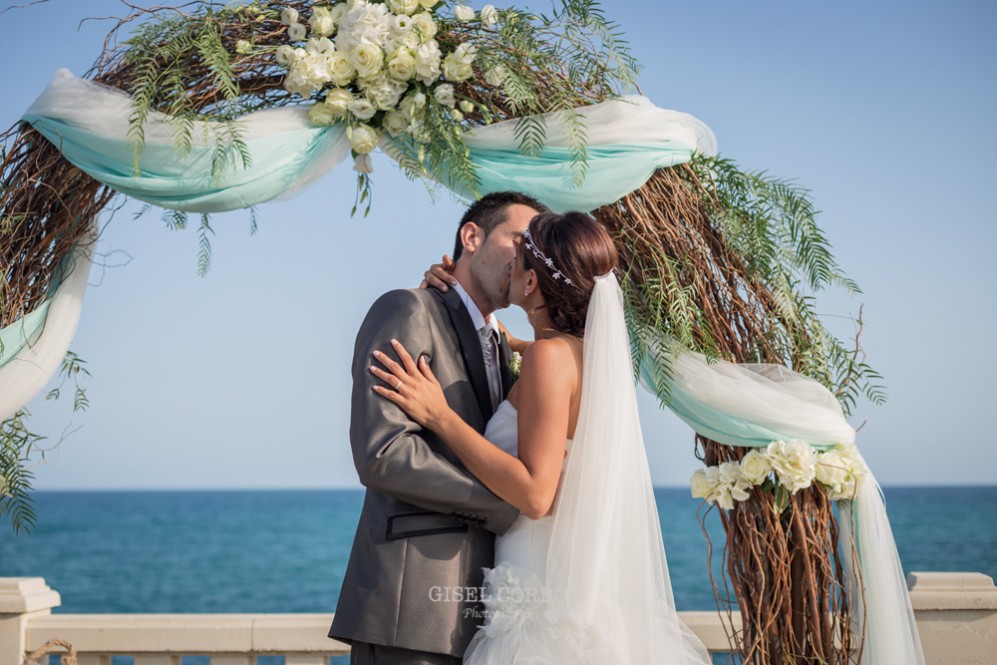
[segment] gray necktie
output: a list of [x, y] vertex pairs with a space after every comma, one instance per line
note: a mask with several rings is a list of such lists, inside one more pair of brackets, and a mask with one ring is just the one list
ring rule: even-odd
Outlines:
[[487, 325], [478, 330], [484, 359], [493, 409], [497, 407], [501, 400], [501, 376], [498, 366], [498, 337], [496, 331], [491, 327]]

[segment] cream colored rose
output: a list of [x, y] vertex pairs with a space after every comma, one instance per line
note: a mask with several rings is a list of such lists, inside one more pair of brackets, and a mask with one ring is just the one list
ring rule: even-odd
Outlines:
[[408, 125], [408, 120], [404, 114], [399, 111], [388, 111], [385, 115], [382, 121], [382, 128], [386, 131], [393, 137], [403, 134], [407, 131]]
[[815, 471], [815, 477], [818, 482], [832, 488], [838, 488], [846, 481], [849, 475], [849, 469], [845, 460], [834, 451], [819, 453]]
[[455, 56], [452, 52], [444, 58], [443, 69], [443, 75], [448, 80], [456, 82], [460, 82], [468, 79], [474, 74], [471, 65]]
[[452, 119], [456, 122], [461, 122], [464, 120], [464, 116], [462, 112], [455, 109], [451, 111], [451, 115]]
[[424, 12], [412, 16], [412, 26], [414, 30], [418, 32], [421, 37], [423, 42], [428, 42], [435, 37], [437, 30], [437, 25], [430, 14]]
[[465, 113], [471, 113], [474, 109], [474, 105], [471, 101], [467, 100], [460, 100], [459, 105], [460, 109]]
[[289, 45], [282, 45], [276, 49], [275, 55], [277, 63], [281, 66], [286, 68], [293, 65], [295, 58], [295, 49]]
[[335, 32], [335, 22], [330, 12], [327, 8], [319, 7], [313, 10], [312, 15], [309, 20], [309, 24], [313, 32], [323, 37], [327, 37], [331, 35]]
[[387, 0], [388, 7], [396, 14], [410, 15], [416, 12], [420, 7], [419, 0]]
[[358, 75], [362, 77], [368, 77], [376, 74], [380, 71], [383, 64], [384, 55], [382, 50], [378, 45], [364, 43], [357, 46], [351, 53], [351, 61]]
[[480, 18], [483, 25], [490, 28], [497, 24], [499, 17], [496, 8], [490, 4], [486, 4], [480, 12]]
[[420, 0], [420, 5], [425, 9], [430, 9], [437, 5], [440, 0]]
[[760, 450], [753, 449], [747, 453], [740, 463], [741, 474], [743, 479], [752, 486], [762, 484], [772, 471], [772, 466], [765, 452]]
[[333, 88], [327, 92], [324, 103], [329, 109], [335, 119], [339, 119], [345, 116], [349, 110], [349, 105], [354, 99], [353, 95], [347, 90], [340, 88]]
[[454, 87], [450, 84], [439, 84], [434, 90], [434, 97], [437, 102], [448, 107], [453, 108], [455, 104]]
[[376, 108], [374, 106], [368, 99], [360, 97], [352, 100], [348, 105], [349, 111], [356, 117], [361, 120], [368, 120], [374, 116], [376, 112]]
[[473, 9], [465, 5], [460, 4], [455, 6], [454, 11], [455, 18], [459, 21], [465, 22], [473, 20], [475, 17], [475, 13]]
[[305, 26], [300, 23], [291, 23], [287, 29], [287, 34], [290, 40], [295, 41], [301, 41], [305, 39], [307, 34]]
[[346, 86], [352, 81], [356, 74], [352, 61], [346, 54], [336, 51], [329, 56], [327, 64], [332, 82], [339, 86]]
[[294, 24], [298, 22], [299, 14], [297, 10], [289, 7], [282, 10], [280, 16], [281, 21], [286, 25], [290, 25]]
[[707, 499], [713, 495], [716, 490], [718, 479], [715, 472], [711, 474], [709, 472], [715, 470], [715, 466], [705, 469], [697, 469], [690, 479], [692, 498], [698, 498]]
[[408, 81], [416, 74], [416, 61], [412, 54], [406, 49], [400, 49], [394, 53], [390, 57], [387, 64], [387, 74], [398, 81]]
[[779, 441], [769, 444], [768, 449], [769, 458], [781, 484], [792, 493], [810, 486], [815, 477], [816, 455], [812, 447], [802, 440], [792, 440], [788, 442]]
[[309, 109], [308, 116], [309, 120], [314, 124], [319, 125], [331, 125], [337, 119], [332, 110], [326, 103], [316, 103]]
[[379, 141], [379, 135], [377, 130], [364, 123], [355, 127], [350, 128], [349, 133], [349, 140], [354, 151], [360, 154], [367, 154], [371, 152], [376, 148]]

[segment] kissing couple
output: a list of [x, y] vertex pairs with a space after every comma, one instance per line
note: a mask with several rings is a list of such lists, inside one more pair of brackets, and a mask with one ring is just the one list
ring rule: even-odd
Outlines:
[[[638, 415], [622, 292], [614, 272], [618, 256], [610, 235], [585, 213], [554, 214], [533, 198], [512, 191], [485, 195], [466, 211], [457, 230], [452, 275], [435, 265], [426, 276], [437, 288], [390, 291], [375, 301], [356, 336], [350, 434], [355, 464], [366, 495], [330, 636], [351, 644], [352, 665], [652, 664], [709, 664], [711, 659], [701, 641], [677, 618]], [[494, 312], [513, 304], [525, 310], [534, 333], [533, 343], [511, 338], [499, 323]], [[513, 349], [522, 352], [521, 370], [515, 382], [510, 365]]]

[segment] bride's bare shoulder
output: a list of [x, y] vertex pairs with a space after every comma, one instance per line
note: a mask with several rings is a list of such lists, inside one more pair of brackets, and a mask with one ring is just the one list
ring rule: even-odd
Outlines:
[[555, 337], [537, 340], [523, 353], [522, 366], [523, 375], [529, 375], [545, 383], [554, 380], [560, 381], [578, 373], [581, 358], [580, 353], [580, 343], [575, 337], [560, 335]]

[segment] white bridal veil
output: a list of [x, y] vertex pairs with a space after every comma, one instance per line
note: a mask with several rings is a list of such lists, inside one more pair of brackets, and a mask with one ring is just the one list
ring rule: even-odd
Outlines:
[[568, 453], [556, 505], [546, 568], [550, 597], [563, 597], [566, 619], [585, 628], [591, 662], [627, 663], [633, 665], [667, 662], [679, 665], [711, 663], [705, 645], [679, 620], [673, 599], [656, 506], [638, 414], [622, 294], [614, 274], [598, 278], [591, 297], [585, 331], [583, 387], [576, 433]]

